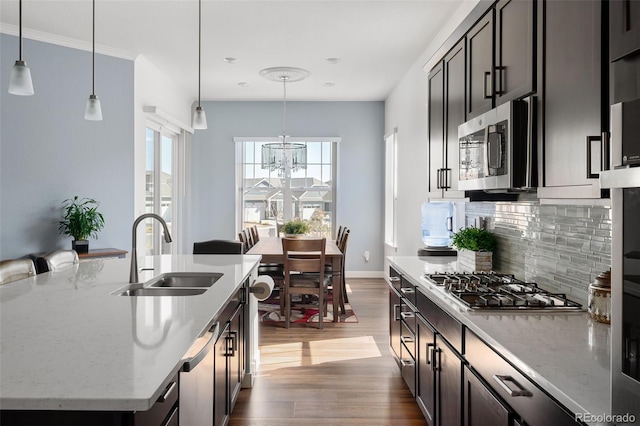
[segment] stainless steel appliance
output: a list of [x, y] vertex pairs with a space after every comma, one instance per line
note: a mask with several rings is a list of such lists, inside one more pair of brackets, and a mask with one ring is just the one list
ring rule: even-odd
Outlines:
[[[640, 167], [629, 167], [633, 165], [638, 166], [634, 153], [640, 152], [639, 126], [640, 100], [612, 105], [611, 110], [611, 154], [612, 170], [600, 172], [600, 186], [611, 189], [612, 236], [611, 297], [611, 324], [612, 346], [611, 354], [612, 394], [612, 415], [633, 414], [636, 418], [640, 417], [640, 351], [640, 224], [637, 217], [640, 210]], [[628, 111], [636, 110], [636, 115], [629, 115]]]
[[535, 111], [535, 97], [529, 97], [524, 99], [508, 102], [459, 126], [458, 130], [459, 148], [459, 173], [458, 190], [532, 190], [537, 184], [535, 139], [534, 135]]
[[543, 310], [547, 311], [564, 310], [582, 310], [582, 305], [568, 299], [564, 294], [552, 293], [540, 288], [534, 283], [529, 283], [516, 279], [513, 275], [490, 272], [482, 273], [443, 273], [425, 274], [425, 279], [437, 286], [442, 286], [443, 290], [452, 298], [471, 310]]

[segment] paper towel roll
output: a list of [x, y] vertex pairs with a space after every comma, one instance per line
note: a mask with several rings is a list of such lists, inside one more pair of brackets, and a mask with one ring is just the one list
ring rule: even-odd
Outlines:
[[252, 285], [250, 290], [253, 295], [260, 301], [267, 299], [271, 293], [274, 287], [274, 282], [272, 277], [267, 275], [259, 275]]

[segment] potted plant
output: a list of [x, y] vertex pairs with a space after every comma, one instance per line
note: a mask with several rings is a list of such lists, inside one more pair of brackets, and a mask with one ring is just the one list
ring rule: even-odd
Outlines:
[[309, 226], [307, 222], [303, 220], [298, 219], [294, 219], [283, 224], [282, 231], [286, 236], [298, 236], [303, 235], [309, 232]]
[[492, 255], [497, 246], [497, 240], [494, 234], [487, 230], [474, 227], [468, 228], [462, 228], [453, 234], [453, 244], [458, 250], [458, 256], [457, 261], [459, 271], [470, 271], [474, 272], [481, 271], [492, 271]]
[[63, 201], [63, 220], [59, 222], [59, 229], [60, 233], [73, 237], [72, 245], [72, 249], [80, 253], [88, 253], [89, 245], [87, 238], [91, 237], [97, 238], [97, 232], [101, 230], [104, 226], [104, 216], [97, 210], [99, 203], [93, 199], [85, 198], [79, 199], [78, 195], [74, 197]]

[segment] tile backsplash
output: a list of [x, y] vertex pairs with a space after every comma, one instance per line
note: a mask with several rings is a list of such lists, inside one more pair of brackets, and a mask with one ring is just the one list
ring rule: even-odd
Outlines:
[[588, 296], [588, 286], [600, 272], [608, 270], [611, 266], [611, 210], [609, 206], [587, 205], [557, 205], [541, 204], [537, 201], [521, 201], [516, 203], [496, 202], [472, 202], [465, 205], [465, 220], [468, 227], [477, 223], [479, 218], [485, 218], [485, 227], [495, 233], [498, 239], [498, 248], [494, 256], [494, 270], [514, 274], [517, 278], [536, 283], [548, 290], [564, 293], [571, 299], [586, 305]]

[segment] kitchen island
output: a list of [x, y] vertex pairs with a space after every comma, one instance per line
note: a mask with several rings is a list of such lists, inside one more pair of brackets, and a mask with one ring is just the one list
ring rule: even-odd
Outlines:
[[[592, 321], [586, 311], [573, 312], [569, 311], [556, 312], [472, 311], [447, 295], [441, 286], [436, 286], [423, 277], [424, 273], [456, 272], [455, 258], [434, 257], [396, 256], [388, 258], [393, 272], [399, 273], [403, 279], [415, 287], [418, 313], [424, 315], [421, 300], [429, 299], [430, 311], [437, 311], [454, 320], [456, 333], [447, 335], [448, 328], [441, 331], [447, 341], [442, 345], [458, 352], [459, 366], [464, 370], [465, 380], [469, 372], [476, 376], [482, 376], [484, 368], [494, 368], [505, 359], [516, 375], [522, 373], [522, 378], [507, 384], [513, 391], [519, 386], [548, 395], [563, 407], [570, 424], [574, 415], [583, 420], [610, 412], [610, 326]], [[517, 411], [516, 404], [535, 399], [530, 395], [515, 395], [503, 397]], [[420, 368], [425, 344], [419, 342], [416, 346], [415, 364]], [[495, 376], [485, 375], [485, 384], [497, 390]], [[402, 349], [406, 348], [410, 340], [403, 335]], [[427, 365], [433, 360], [433, 352], [426, 356]], [[530, 424], [537, 424], [532, 420], [528, 420], [525, 413], [519, 413]], [[402, 367], [409, 362], [405, 359], [401, 359]], [[400, 317], [407, 313], [400, 307]], [[420, 342], [421, 337], [416, 331], [416, 340]], [[415, 396], [420, 400], [420, 388]], [[428, 348], [434, 346], [430, 339]], [[498, 372], [498, 378], [512, 377], [502, 376]], [[465, 416], [470, 407], [465, 407]], [[389, 292], [394, 293], [393, 284]], [[450, 326], [454, 322], [442, 323]]]
[[[130, 259], [98, 259], [85, 261], [66, 269], [42, 274], [0, 287], [0, 406], [1, 410], [143, 411], [151, 408], [181, 368], [185, 354], [199, 337], [206, 333], [232, 296], [256, 274], [260, 256], [221, 255], [164, 255], [144, 258], [140, 265], [140, 283], [164, 273], [181, 272], [214, 272], [223, 275], [201, 295], [136, 297], [117, 295], [122, 288], [128, 286]], [[251, 317], [245, 325], [245, 339], [254, 338]], [[251, 360], [245, 374], [252, 375]]]

